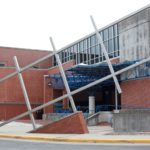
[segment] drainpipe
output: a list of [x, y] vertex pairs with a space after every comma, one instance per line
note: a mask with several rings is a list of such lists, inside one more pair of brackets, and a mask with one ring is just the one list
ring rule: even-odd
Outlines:
[[119, 113], [118, 106], [118, 92], [116, 86], [115, 89], [115, 108], [114, 113]]
[[43, 81], [43, 87], [44, 85], [43, 95], [44, 99], [43, 97], [44, 100], [44, 104], [45, 102], [45, 93], [46, 89], [45, 91], [46, 81], [46, 77], [48, 77], [48, 75], [44, 75], [43, 78], [44, 76]]

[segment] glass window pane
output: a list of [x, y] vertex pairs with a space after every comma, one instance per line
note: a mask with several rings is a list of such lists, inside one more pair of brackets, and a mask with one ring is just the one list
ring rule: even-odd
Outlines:
[[95, 44], [95, 35], [91, 36], [91, 46], [94, 46]]
[[74, 45], [74, 52], [77, 53], [77, 45]]
[[88, 41], [87, 45], [89, 49], [90, 45], [91, 46], [90, 42], [91, 44], [90, 39], [90, 37], [87, 39]]
[[114, 40], [112, 39], [110, 40], [109, 41], [109, 53], [112, 53], [114, 50]]
[[67, 50], [67, 57], [71, 56], [70, 55], [70, 53], [71, 49], [69, 47]]
[[87, 48], [87, 39], [85, 39], [84, 42], [83, 46], [84, 52]]
[[65, 50], [64, 53], [65, 54], [64, 57], [67, 57], [67, 50]]
[[67, 48], [64, 52], [64, 62], [68, 61], [67, 60]]
[[108, 29], [105, 29], [104, 32], [104, 41], [108, 40]]
[[70, 52], [70, 56], [72, 60], [73, 58], [74, 50], [72, 45]]
[[101, 46], [100, 44], [99, 47], [100, 55], [102, 55], [102, 51]]
[[116, 37], [115, 40], [115, 52], [116, 50], [115, 55], [115, 56], [119, 56], [119, 37]]
[[90, 53], [90, 49], [91, 48], [87, 49], [88, 56], [88, 60], [90, 60], [90, 55], [91, 57]]
[[108, 52], [108, 41], [105, 41], [104, 44], [105, 47], [107, 52]]
[[113, 37], [113, 26], [111, 27], [109, 27], [109, 39], [112, 39]]
[[91, 64], [95, 63], [94, 62], [95, 52], [95, 47], [92, 47], [91, 50]]
[[118, 34], [118, 28], [117, 24], [115, 25], [114, 26], [114, 36], [116, 37]]
[[80, 52], [83, 51], [83, 42], [82, 40], [79, 44], [79, 45], [80, 50], [79, 48]]
[[95, 53], [99, 55], [100, 54], [99, 45], [96, 45]]
[[115, 51], [119, 50], [119, 46], [118, 37], [116, 37], [115, 40]]
[[77, 53], [79, 53], [79, 42], [77, 45]]
[[72, 45], [71, 49], [71, 53], [72, 55], [74, 51], [72, 50], [74, 50]]
[[65, 53], [64, 49], [62, 52], [62, 63], [64, 63]]
[[91, 48], [91, 54], [95, 54], [95, 46]]

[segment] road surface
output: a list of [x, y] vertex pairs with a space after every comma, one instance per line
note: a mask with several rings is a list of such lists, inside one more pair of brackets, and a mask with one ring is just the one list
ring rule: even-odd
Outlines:
[[117, 150], [150, 150], [150, 145], [146, 145], [128, 144], [93, 144], [95, 143], [91, 144], [85, 143], [84, 144], [80, 143], [64, 143], [48, 142], [30, 141], [17, 140], [1, 139], [0, 140], [0, 150]]

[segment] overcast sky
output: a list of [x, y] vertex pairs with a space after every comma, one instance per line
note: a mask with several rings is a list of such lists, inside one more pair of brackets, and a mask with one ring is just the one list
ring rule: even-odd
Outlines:
[[59, 49], [73, 42], [94, 31], [89, 16], [91, 15], [93, 16], [98, 27], [99, 28], [103, 27], [116, 20], [124, 16], [149, 4], [150, 0], [0, 0], [0, 46], [17, 47], [48, 50], [52, 50], [49, 40], [49, 37], [52, 36], [57, 49]]

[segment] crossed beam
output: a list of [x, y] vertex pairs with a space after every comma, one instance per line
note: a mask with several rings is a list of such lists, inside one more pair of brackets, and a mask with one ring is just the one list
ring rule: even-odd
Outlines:
[[[70, 95], [66, 94], [53, 100], [43, 104], [31, 110], [21, 114], [6, 121], [0, 124], [0, 127], [5, 125], [13, 121], [17, 120], [30, 114], [31, 113], [35, 112], [48, 106], [55, 103], [60, 101], [68, 97]], [[87, 85], [75, 90], [70, 92], [71, 95], [73, 95], [82, 91], [86, 89], [96, 85], [100, 83], [113, 77], [113, 75], [111, 74], [109, 75], [107, 75], [107, 76], [97, 80], [88, 84]], [[146, 58], [148, 59], [144, 59], [139, 62], [136, 63], [125, 68], [115, 72], [114, 74], [116, 75], [116, 76], [129, 70], [134, 68], [147, 62], [150, 61], [150, 57]]]
[[[113, 78], [116, 85], [116, 88], [118, 89], [118, 92], [121, 92], [121, 88], [119, 91], [120, 86], [117, 85], [118, 83], [119, 84], [117, 79], [116, 76], [120, 74], [138, 66], [149, 61], [150, 61], [150, 57], [146, 59], [141, 60], [141, 61], [134, 64], [118, 71], [116, 72], [114, 72], [113, 68], [111, 68], [112, 66], [106, 50], [100, 38], [101, 38], [98, 34], [98, 29], [97, 31], [96, 25], [93, 25], [96, 31], [97, 37], [99, 42], [102, 46], [103, 52], [106, 58], [107, 63], [108, 63], [111, 74], [104, 77], [88, 84], [80, 88], [73, 91], [69, 91], [71, 90], [66, 88], [68, 88], [68, 82], [66, 85], [64, 82], [67, 92], [68, 93], [64, 95], [48, 102], [41, 105], [33, 109], [28, 109], [28, 111], [12, 118], [0, 124], [0, 127], [5, 125], [11, 122], [22, 118], [33, 113], [50, 105], [60, 101], [68, 97], [71, 100], [69, 101], [73, 101], [72, 105], [74, 102], [72, 98], [71, 99], [72, 95], [73, 95], [87, 89], [100, 83], [111, 78]], [[64, 72], [63, 68], [61, 68], [62, 66], [61, 62], [57, 53], [55, 47], [53, 43], [52, 38], [51, 39], [51, 43], [54, 51], [53, 53], [46, 56], [22, 68], [20, 68], [15, 72], [8, 75], [3, 78], [0, 79], [0, 82], [2, 82], [20, 73], [37, 64], [49, 58], [54, 55], [55, 55], [57, 61], [60, 69], [63, 80], [67, 82], [66, 77], [67, 76], [63, 76]], [[93, 20], [91, 16], [92, 23], [95, 24]], [[74, 104], [75, 109], [73, 110], [75, 113], [76, 109], [75, 105]], [[115, 79], [116, 77], [116, 81]], [[73, 105], [72, 106], [73, 108]]]

